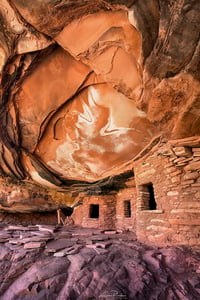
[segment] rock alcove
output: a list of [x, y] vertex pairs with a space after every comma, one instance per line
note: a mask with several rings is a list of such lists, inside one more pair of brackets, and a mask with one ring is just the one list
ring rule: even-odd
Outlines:
[[[135, 300], [176, 299], [195, 300], [200, 298], [199, 238], [200, 234], [200, 85], [199, 42], [200, 22], [198, 1], [184, 0], [37, 0], [0, 0], [0, 223], [0, 296], [2, 300], [49, 299], [71, 300], [102, 299], [131, 299]], [[56, 211], [60, 207], [59, 216], [64, 219], [62, 212], [73, 215], [66, 219], [67, 226], [56, 225]]]
[[[172, 145], [169, 152], [168, 160], [183, 159], [188, 164], [198, 162], [198, 140], [192, 141], [200, 134], [199, 109], [199, 8], [197, 2], [153, 0], [149, 1], [62, 1], [52, 0], [28, 2], [21, 0], [2, 0], [0, 7], [1, 36], [0, 47], [1, 95], [0, 112], [1, 116], [0, 145], [0, 160], [1, 188], [0, 207], [2, 211], [14, 212], [51, 211], [60, 206], [75, 205], [78, 197], [82, 199], [85, 195], [103, 195], [116, 193], [124, 188], [133, 187], [135, 169], [137, 196], [140, 200], [140, 185], [152, 184], [155, 188], [155, 196], [164, 202], [164, 196], [157, 195], [157, 182], [153, 175], [149, 179], [150, 169], [146, 174], [146, 180], [140, 184], [142, 167], [138, 167], [141, 159], [146, 159], [146, 155], [154, 148], [159, 157], [166, 154], [158, 152], [156, 147], [168, 147], [168, 140], [187, 140], [179, 143], [183, 154], [177, 154]], [[198, 166], [185, 169], [178, 165], [177, 176], [184, 183], [184, 175], [194, 181], [189, 183], [198, 185]], [[174, 187], [162, 176], [168, 186]], [[177, 177], [173, 183], [179, 184]], [[195, 189], [195, 199], [199, 199]], [[197, 175], [188, 174], [195, 171]], [[177, 193], [182, 194], [183, 190]]]

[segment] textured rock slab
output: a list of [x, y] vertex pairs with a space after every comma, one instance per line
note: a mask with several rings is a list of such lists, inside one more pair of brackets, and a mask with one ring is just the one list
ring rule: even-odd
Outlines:
[[69, 248], [63, 249], [62, 250], [55, 253], [54, 254], [53, 256], [58, 257], [63, 257], [69, 255], [74, 255], [80, 252], [78, 251], [84, 247], [81, 245], [74, 245], [72, 246], [67, 247]]
[[104, 248], [104, 249], [109, 247], [110, 245], [111, 247], [112, 242], [111, 244], [111, 240], [110, 242], [98, 242], [95, 244], [97, 248]]
[[[90, 247], [84, 246], [85, 239], [98, 237], [98, 231], [93, 230], [83, 229], [83, 233], [87, 232], [87, 237], [80, 234], [81, 230], [79, 227], [78, 232], [81, 239], [81, 244], [75, 244], [73, 238], [67, 241], [73, 241], [74, 245], [58, 251], [51, 256], [46, 257], [44, 248], [32, 249], [24, 249], [22, 244], [14, 248], [8, 243], [0, 246], [0, 255], [2, 259], [0, 262], [0, 296], [2, 300], [21, 299], [67, 299], [71, 300], [78, 299], [89, 299], [93, 297], [106, 299], [112, 297], [132, 299], [146, 299], [148, 294], [148, 299], [158, 299], [162, 296], [165, 299], [179, 299], [195, 300], [199, 299], [200, 293], [199, 287], [200, 273], [199, 267], [200, 259], [200, 250], [198, 246], [191, 249], [187, 247], [175, 247], [159, 248], [149, 247], [136, 241], [134, 233], [127, 233], [123, 232], [116, 235], [110, 235], [110, 240], [107, 241], [108, 235], [102, 234], [106, 241], [100, 242], [101, 246], [109, 244], [107, 248], [99, 248], [98, 242]], [[59, 232], [67, 232], [67, 229], [60, 227]], [[76, 228], [70, 228], [69, 233], [76, 232]], [[59, 239], [53, 242], [58, 243]], [[117, 235], [119, 239], [114, 239]], [[11, 235], [15, 235], [14, 231]]]
[[31, 237], [23, 238], [23, 243], [25, 244], [27, 243], [38, 242], [49, 241], [47, 240], [51, 239], [51, 237], [45, 236], [33, 236]]
[[[39, 261], [34, 264], [20, 277], [14, 282], [4, 294], [1, 300], [6, 299], [13, 299], [15, 296], [20, 294], [24, 296], [28, 294], [30, 296], [37, 295], [38, 293], [36, 288], [35, 292], [33, 286], [35, 285], [39, 287], [39, 282], [44, 281], [47, 279], [52, 278], [62, 273], [66, 273], [66, 269], [69, 264], [67, 259], [65, 258], [60, 259], [58, 258], [46, 258], [45, 260], [41, 261]], [[42, 292], [44, 297], [48, 292], [45, 289]], [[30, 285], [33, 285], [32, 289], [28, 289]]]
[[18, 226], [10, 225], [4, 229], [7, 231], [18, 231], [16, 230], [21, 231], [29, 231], [30, 230], [29, 227], [19, 226], [21, 225]]
[[58, 239], [60, 240], [51, 241], [47, 243], [46, 250], [44, 251], [49, 252], [55, 252], [65, 248], [69, 248], [73, 246], [74, 244], [74, 242], [69, 239]]
[[3, 260], [9, 259], [11, 252], [10, 254], [9, 248], [8, 248], [5, 246], [1, 244], [0, 245], [0, 261]]
[[39, 241], [31, 241], [33, 242], [28, 242], [24, 244], [24, 249], [32, 249], [45, 247], [46, 243], [42, 241], [43, 242]]
[[38, 225], [39, 232], [40, 231], [45, 233], [49, 232], [47, 233], [54, 233], [56, 229], [56, 226], [52, 225]]
[[0, 242], [4, 242], [9, 241], [7, 240], [11, 237], [10, 236], [7, 232], [0, 232]]

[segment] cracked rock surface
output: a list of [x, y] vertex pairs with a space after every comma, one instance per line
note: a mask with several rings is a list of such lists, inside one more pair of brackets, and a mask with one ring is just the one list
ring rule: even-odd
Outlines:
[[[135, 102], [141, 96], [143, 88], [142, 81], [141, 54], [141, 36], [134, 26], [129, 22], [127, 11], [122, 8], [116, 8], [99, 1], [98, 11], [93, 11], [79, 17], [77, 12], [75, 19], [68, 21], [69, 13], [64, 14], [63, 9], [61, 21], [55, 16], [58, 23], [50, 22], [44, 26], [41, 21], [39, 12], [43, 12], [43, 6], [37, 2], [30, 7], [20, 1], [13, 1], [11, 6], [5, 1], [12, 12], [14, 23], [19, 14], [24, 21], [22, 28], [28, 22], [41, 34], [50, 36], [51, 43], [43, 44], [43, 50], [34, 52], [34, 47], [26, 50], [22, 53], [18, 49], [22, 39], [19, 34], [17, 42], [17, 55], [12, 57], [5, 65], [2, 74], [2, 97], [5, 114], [11, 123], [3, 125], [8, 127], [5, 139], [11, 138], [9, 146], [2, 142], [2, 171], [7, 172], [5, 165], [8, 161], [10, 173], [23, 178], [23, 168], [35, 182], [53, 187], [60, 185], [62, 181], [67, 179], [93, 182], [112, 175], [145, 146], [156, 133], [156, 129], [148, 120], [145, 113], [136, 107]], [[20, 145], [21, 152], [19, 167], [12, 156], [17, 156], [17, 149]], [[59, 5], [55, 5], [54, 1], [50, 1], [47, 6], [56, 13]], [[83, 13], [84, 9], [76, 3], [77, 8]], [[32, 7], [34, 13], [29, 14]]]
[[82, 300], [89, 299], [146, 299], [150, 300], [163, 299], [178, 299], [197, 300], [200, 296], [200, 251], [198, 247], [192, 249], [185, 247], [178, 247], [154, 248], [139, 243], [132, 232], [116, 232], [108, 231], [102, 232], [96, 229], [85, 229], [77, 227], [60, 227], [53, 225], [35, 225], [23, 226], [3, 225], [0, 231], [0, 300], [49, 299], [71, 300], [78, 299]]
[[69, 190], [83, 190], [94, 184], [100, 187], [116, 176], [131, 168], [134, 157], [156, 138], [182, 138], [200, 134], [199, 105], [200, 86], [199, 81], [199, 6], [197, 1], [180, 0], [108, 1], [98, 0], [92, 1], [54, 0], [36, 1], [12, 0], [2, 0], [0, 6], [0, 118], [0, 173], [2, 177], [13, 177], [19, 180], [33, 181], [45, 187]]

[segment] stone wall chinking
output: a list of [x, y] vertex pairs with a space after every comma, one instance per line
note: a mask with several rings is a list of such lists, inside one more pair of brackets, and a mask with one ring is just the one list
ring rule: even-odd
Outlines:
[[[135, 224], [136, 202], [137, 197], [136, 190], [136, 186], [131, 187], [120, 190], [117, 194], [109, 195], [93, 195], [89, 196], [85, 195], [83, 201], [83, 205], [76, 207], [73, 215], [73, 219], [76, 225], [79, 225], [85, 227], [105, 229], [111, 229], [128, 230], [135, 231]], [[90, 205], [99, 205], [99, 218], [90, 218]], [[130, 216], [127, 216], [125, 212], [125, 202], [130, 200]]]
[[[83, 205], [77, 207], [74, 212], [72, 217], [76, 225], [79, 225], [85, 227], [92, 228], [111, 229], [115, 228], [116, 205], [115, 195], [85, 195], [83, 202]], [[91, 218], [90, 215], [90, 209], [91, 205], [99, 205], [99, 217], [97, 218]]]
[[[120, 190], [116, 196], [116, 228], [122, 230], [128, 230], [135, 231], [135, 223], [136, 203], [137, 195], [136, 191], [136, 187], [133, 187], [121, 190]], [[130, 201], [130, 216], [126, 216], [125, 213], [125, 201]]]
[[[184, 139], [170, 141], [167, 143], [163, 143], [151, 150], [150, 153], [135, 163], [134, 169], [138, 196], [137, 200], [136, 227], [136, 233], [138, 238], [142, 241], [148, 241], [160, 245], [176, 245], [180, 244], [193, 245], [199, 244], [200, 230], [200, 137], [193, 137]], [[148, 198], [148, 193], [144, 187], [151, 183], [153, 185], [155, 200], [157, 204], [156, 209], [152, 210], [145, 208], [145, 199]]]

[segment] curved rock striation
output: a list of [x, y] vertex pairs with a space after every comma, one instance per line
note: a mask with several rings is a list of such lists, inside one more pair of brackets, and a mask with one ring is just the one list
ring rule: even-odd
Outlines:
[[52, 0], [28, 2], [21, 0], [2, 0], [0, 6], [1, 41], [0, 46], [1, 97], [0, 108], [0, 172], [2, 177], [8, 176], [23, 180], [33, 181], [43, 186], [65, 190], [83, 190], [93, 186], [101, 186], [109, 183], [114, 176], [132, 168], [132, 161], [145, 147], [159, 136], [167, 138], [182, 138], [200, 134], [199, 103], [199, 7], [196, 1], [181, 0], [175, 1], [171, 0], [131, 1], [76, 1], [68, 0], [62, 1]]

